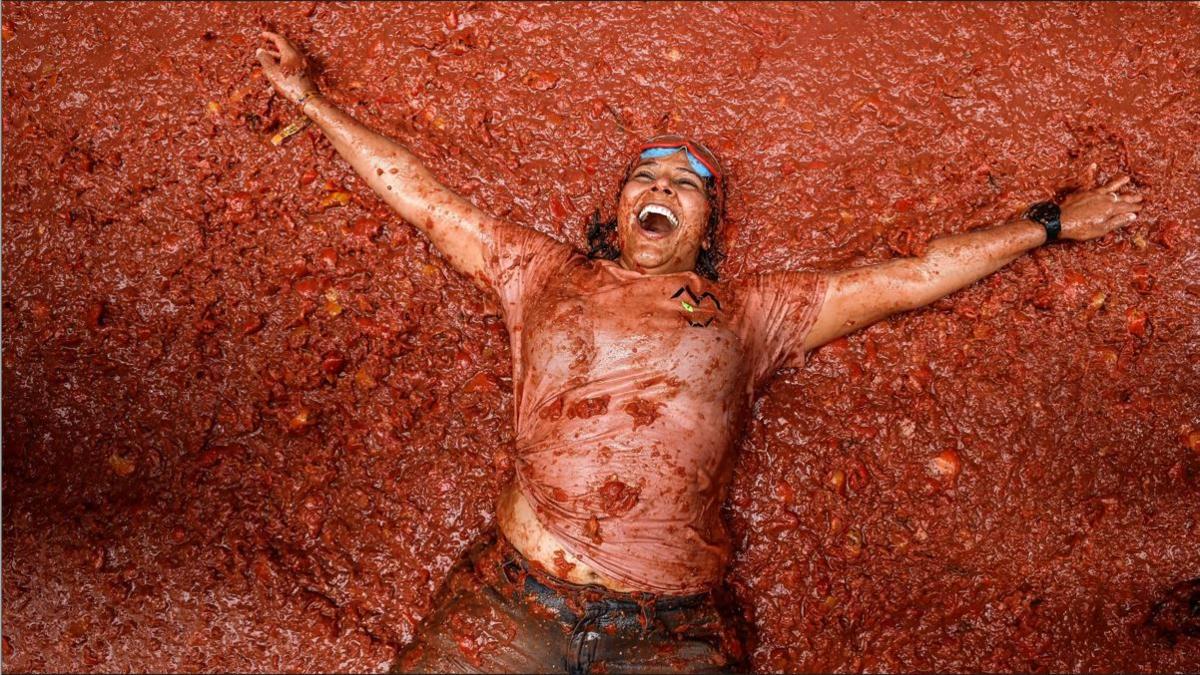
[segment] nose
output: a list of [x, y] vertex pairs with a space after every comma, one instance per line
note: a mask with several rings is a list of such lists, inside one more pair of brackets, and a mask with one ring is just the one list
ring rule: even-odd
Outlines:
[[651, 192], [661, 192], [664, 194], [669, 195], [674, 194], [670, 187], [669, 178], [665, 176], [660, 176], [654, 183], [651, 188]]

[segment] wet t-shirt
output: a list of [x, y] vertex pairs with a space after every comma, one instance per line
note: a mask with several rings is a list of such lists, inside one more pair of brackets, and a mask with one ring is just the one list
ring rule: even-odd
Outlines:
[[542, 525], [576, 557], [615, 582], [652, 592], [682, 594], [703, 591], [720, 580], [732, 549], [719, 513], [731, 478], [734, 444], [751, 405], [755, 387], [777, 368], [803, 364], [802, 346], [824, 295], [824, 279], [816, 274], [791, 272], [763, 275], [741, 282], [713, 283], [691, 272], [651, 276], [625, 269], [615, 262], [589, 259], [571, 247], [528, 228], [501, 224], [495, 231], [487, 275], [499, 298], [513, 349], [517, 483]]

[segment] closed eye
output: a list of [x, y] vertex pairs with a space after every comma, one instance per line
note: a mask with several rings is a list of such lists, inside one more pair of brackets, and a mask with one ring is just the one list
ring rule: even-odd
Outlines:
[[683, 168], [679, 168], [674, 172], [674, 176], [676, 184], [686, 186], [693, 189], [698, 189], [700, 186], [697, 175], [693, 171]]

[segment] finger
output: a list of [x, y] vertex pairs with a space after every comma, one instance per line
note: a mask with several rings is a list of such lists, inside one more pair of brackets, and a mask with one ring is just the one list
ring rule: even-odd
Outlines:
[[1127, 203], [1139, 203], [1143, 201], [1143, 197], [1141, 194], [1132, 193], [1128, 194], [1122, 194], [1118, 197], [1123, 201]]
[[282, 51], [280, 61], [282, 66], [290, 72], [298, 71], [302, 69], [303, 65], [303, 58], [293, 49], [288, 51]]
[[262, 48], [259, 48], [256, 52], [256, 54], [266, 54], [272, 57], [277, 60], [281, 60], [281, 54], [277, 52]]
[[292, 46], [286, 38], [279, 34], [267, 31], [263, 31], [261, 35], [266, 38], [272, 41], [278, 51], [283, 52]]
[[1130, 178], [1127, 176], [1122, 175], [1113, 180], [1103, 187], [1105, 191], [1113, 192], [1118, 190], [1129, 182]]
[[275, 42], [279, 53], [281, 63], [285, 69], [292, 70], [302, 68], [304, 63], [304, 57], [301, 51], [294, 46], [287, 38], [280, 36], [275, 36], [278, 38]]
[[1106, 221], [1106, 225], [1113, 227], [1118, 227], [1130, 224], [1137, 219], [1137, 213], [1124, 213], [1111, 217]]
[[256, 53], [256, 57], [263, 69], [269, 73], [278, 67], [278, 63], [272, 57], [270, 53], [260, 48]]

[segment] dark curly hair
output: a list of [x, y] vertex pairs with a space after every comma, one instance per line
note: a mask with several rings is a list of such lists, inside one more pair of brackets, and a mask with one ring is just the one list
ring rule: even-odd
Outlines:
[[[704, 180], [710, 211], [706, 231], [707, 248], [701, 248], [697, 256], [695, 267], [695, 273], [712, 281], [719, 280], [717, 267], [725, 257], [718, 238], [719, 227], [724, 218], [724, 204], [717, 198], [717, 194], [728, 194], [724, 183], [718, 186], [713, 178]], [[592, 212], [587, 227], [588, 257], [592, 259], [616, 260], [622, 254], [616, 243], [617, 220], [616, 216], [606, 220], [602, 218], [601, 211], [597, 209]], [[633, 167], [635, 162], [631, 162], [617, 190], [618, 199]]]

